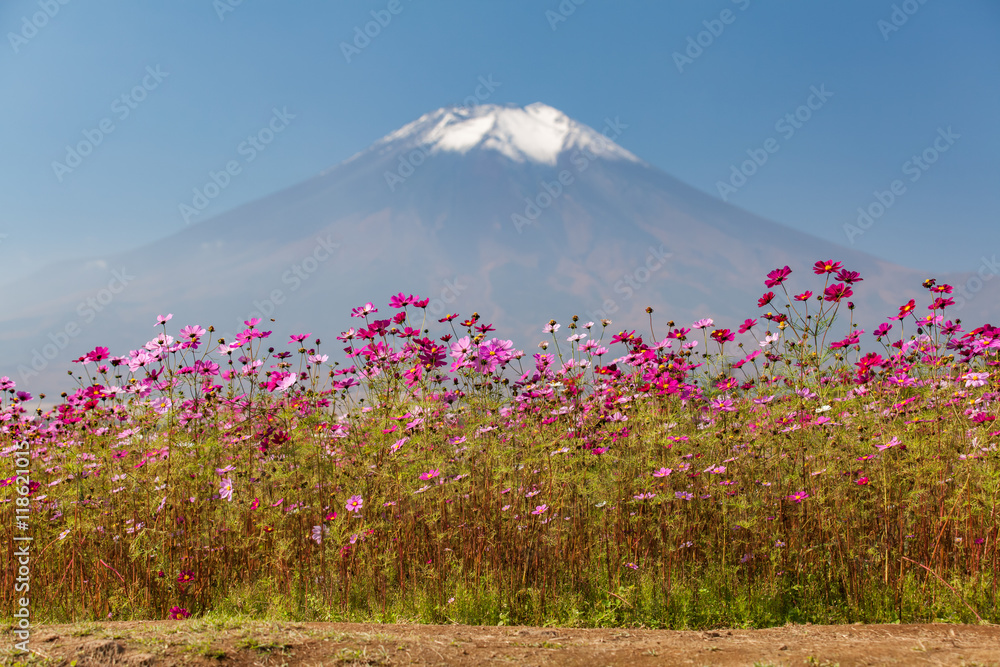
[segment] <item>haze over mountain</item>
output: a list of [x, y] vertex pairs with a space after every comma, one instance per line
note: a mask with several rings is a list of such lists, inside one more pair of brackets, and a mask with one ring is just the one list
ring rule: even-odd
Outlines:
[[[694, 318], [713, 317], [718, 325], [735, 329], [746, 317], [756, 317], [766, 272], [790, 264], [790, 291], [821, 290], [822, 281], [809, 270], [813, 262], [833, 258], [865, 279], [855, 286], [856, 320], [869, 331], [913, 297], [925, 308], [924, 274], [819, 239], [756, 216], [681, 183], [614, 143], [627, 126], [614, 117], [597, 129], [577, 123], [552, 107], [537, 103], [523, 108], [493, 105], [439, 108], [381, 139], [366, 150], [307, 181], [205, 221], [196, 222], [158, 242], [121, 254], [60, 263], [8, 287], [0, 319], [1, 371], [32, 392], [67, 390], [69, 362], [100, 343], [117, 355], [139, 347], [156, 334], [156, 315], [174, 313], [170, 333], [187, 324], [213, 325], [227, 339], [249, 317], [276, 318], [274, 346], [283, 350], [288, 333], [312, 332], [337, 359], [340, 347], [334, 336], [360, 321], [349, 318], [351, 308], [371, 300], [385, 314], [389, 295], [402, 291], [432, 298], [427, 317], [476, 311], [498, 331], [528, 350], [545, 337], [540, 329], [551, 317], [566, 324], [575, 313], [584, 321], [611, 318], [614, 327], [642, 328], [648, 321], [643, 309], [652, 305], [657, 335], [665, 335], [668, 318], [687, 326]], [[977, 324], [998, 318], [998, 284], [990, 284], [951, 314]], [[969, 276], [936, 276], [941, 283], [964, 284]], [[199, 220], [182, 209], [178, 215]]]

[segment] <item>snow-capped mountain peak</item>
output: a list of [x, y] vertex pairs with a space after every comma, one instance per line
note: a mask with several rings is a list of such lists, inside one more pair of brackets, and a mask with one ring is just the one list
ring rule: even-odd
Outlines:
[[431, 154], [445, 151], [465, 153], [474, 148], [493, 150], [518, 163], [531, 162], [554, 165], [563, 151], [585, 149], [590, 153], [604, 158], [641, 162], [637, 157], [594, 129], [572, 120], [559, 110], [542, 103], [535, 103], [525, 107], [492, 105], [483, 105], [471, 107], [446, 107], [427, 114], [383, 138], [372, 147], [376, 150], [421, 148]]

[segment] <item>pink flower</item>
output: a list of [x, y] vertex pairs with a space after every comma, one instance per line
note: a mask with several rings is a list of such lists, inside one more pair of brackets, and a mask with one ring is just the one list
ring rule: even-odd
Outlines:
[[986, 372], [969, 372], [959, 377], [960, 380], [964, 380], [966, 388], [979, 387], [984, 386], [991, 375]]
[[654, 477], [662, 478], [668, 476], [672, 473], [672, 469], [663, 467], [653, 472]]
[[378, 311], [371, 302], [367, 302], [364, 306], [353, 308], [351, 313], [351, 317], [363, 318], [372, 313], [377, 313]]
[[347, 503], [346, 508], [349, 512], [358, 512], [362, 509], [363, 503], [363, 498], [359, 495], [354, 495], [349, 499]]
[[426, 472], [420, 475], [419, 478], [424, 481], [428, 481], [433, 478], [438, 477], [440, 472], [439, 469], [431, 469]]
[[538, 515], [542, 514], [548, 510], [547, 504], [543, 504], [536, 507], [531, 513], [533, 515]]
[[233, 494], [232, 484], [232, 480], [230, 478], [226, 478], [220, 481], [220, 498], [231, 502]]
[[180, 329], [180, 335], [185, 338], [198, 338], [206, 333], [206, 330], [198, 325], [190, 325]]
[[172, 318], [173, 314], [169, 314], [165, 316], [159, 314], [157, 318], [157, 323], [154, 327], [164, 324]]
[[901, 444], [901, 443], [897, 437], [892, 437], [889, 442], [883, 445], [879, 444], [875, 445], [878, 450], [883, 451], [891, 448]]

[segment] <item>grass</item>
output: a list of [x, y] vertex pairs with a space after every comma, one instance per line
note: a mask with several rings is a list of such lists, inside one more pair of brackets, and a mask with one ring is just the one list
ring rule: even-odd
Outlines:
[[[756, 319], [742, 337], [703, 321], [688, 329], [649, 321], [650, 336], [571, 320], [569, 341], [551, 321], [551, 340], [534, 356], [488, 334], [478, 315], [440, 322], [451, 331], [432, 339], [418, 303], [394, 296], [397, 318], [380, 321], [370, 305], [355, 310], [361, 326], [338, 337], [353, 353], [346, 365], [329, 364], [317, 340], [292, 336], [292, 353], [276, 352], [254, 322], [220, 352], [201, 327], [161, 334], [138, 352], [116, 358], [100, 347], [81, 358], [80, 387], [49, 413], [27, 411], [32, 398], [4, 380], [0, 453], [31, 478], [3, 480], [11, 498], [27, 498], [33, 612], [38, 622], [187, 618], [187, 623], [230, 623], [227, 618], [251, 619], [694, 628], [775, 626], [787, 623], [998, 622], [997, 501], [1000, 485], [994, 420], [998, 396], [996, 330], [986, 325], [968, 334], [943, 317], [942, 288], [929, 280], [932, 316], [917, 320], [912, 302], [902, 307], [893, 329], [874, 339], [882, 353], [862, 351], [861, 330], [851, 319], [831, 343], [856, 278], [826, 270], [820, 299], [788, 297], [785, 313]], [[17, 533], [14, 501], [2, 505], [4, 545]], [[15, 608], [14, 586], [2, 587], [3, 609]], [[783, 289], [785, 277], [773, 271], [768, 280]]]

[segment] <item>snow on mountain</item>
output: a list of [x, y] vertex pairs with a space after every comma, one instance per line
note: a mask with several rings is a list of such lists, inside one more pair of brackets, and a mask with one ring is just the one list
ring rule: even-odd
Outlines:
[[495, 151], [519, 164], [529, 161], [552, 166], [556, 164], [561, 153], [570, 150], [586, 150], [589, 154], [602, 158], [642, 162], [637, 157], [589, 127], [573, 121], [560, 111], [542, 103], [535, 103], [522, 108], [513, 106], [485, 105], [473, 107], [449, 107], [427, 114], [376, 142], [370, 150], [381, 151], [391, 147], [408, 149], [421, 148], [431, 154], [447, 151], [463, 154], [475, 148]]

